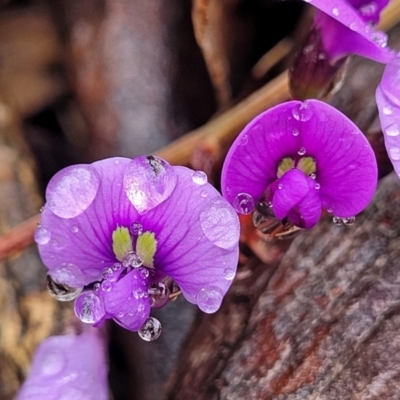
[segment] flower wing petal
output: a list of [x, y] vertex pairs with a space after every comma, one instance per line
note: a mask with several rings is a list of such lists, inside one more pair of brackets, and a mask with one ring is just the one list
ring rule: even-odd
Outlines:
[[177, 177], [177, 181], [175, 189], [168, 200], [143, 215], [143, 224], [147, 229], [156, 233], [157, 251], [154, 261], [155, 267], [173, 278], [178, 284], [187, 300], [197, 305], [206, 312], [212, 312], [218, 309], [224, 295], [228, 289], [235, 274], [238, 258], [239, 222], [236, 214], [232, 208], [210, 184], [198, 181], [194, 172], [186, 167], [174, 167]]
[[[48, 268], [50, 273], [61, 265], [73, 263], [83, 272], [86, 284], [98, 279], [103, 268], [111, 265], [116, 261], [112, 249], [112, 232], [118, 225], [127, 226], [138, 218], [138, 213], [129, 201], [123, 189], [123, 178], [126, 168], [131, 160], [124, 158], [111, 158], [90, 164], [100, 180], [96, 195], [85, 209], [77, 215], [70, 218], [65, 218], [55, 214], [46, 203], [41, 218], [41, 225], [38, 230], [45, 229], [48, 235], [44, 240], [38, 240], [39, 251], [44, 263]], [[85, 190], [85, 183], [75, 179], [73, 183], [73, 193], [78, 193]], [[50, 183], [47, 193], [47, 197], [52, 196]], [[57, 179], [57, 174], [53, 179]]]

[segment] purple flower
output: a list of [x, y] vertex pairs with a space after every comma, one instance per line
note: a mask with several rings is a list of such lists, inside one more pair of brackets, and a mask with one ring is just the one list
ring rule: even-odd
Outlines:
[[380, 121], [384, 137], [385, 145], [390, 159], [398, 176], [400, 176], [400, 57], [398, 56], [388, 63], [384, 71], [382, 79], [376, 91], [376, 101], [378, 106]]
[[222, 173], [222, 190], [225, 197], [239, 213], [248, 214], [253, 211], [257, 202], [261, 202], [270, 207], [275, 216], [280, 220], [288, 219], [295, 225], [302, 228], [311, 228], [319, 221], [322, 209], [326, 209], [345, 222], [353, 221], [355, 215], [364, 209], [373, 196], [377, 182], [377, 167], [374, 154], [368, 142], [357, 127], [346, 117], [331, 106], [317, 100], [309, 100], [304, 102], [294, 101], [281, 104], [261, 114], [248, 125], [238, 137], [231, 148], [226, 158]]
[[35, 354], [29, 375], [17, 396], [17, 400], [56, 400], [69, 399], [104, 400], [108, 399], [107, 376], [108, 368], [106, 360], [104, 344], [98, 331], [91, 330], [80, 335], [53, 336], [46, 339], [39, 346]]
[[332, 64], [341, 58], [349, 54], [356, 54], [379, 62], [386, 63], [393, 57], [393, 53], [386, 47], [387, 43], [387, 35], [382, 32], [373, 30], [370, 24], [378, 22], [380, 10], [387, 5], [388, 0], [378, 0], [374, 1], [366, 0], [309, 0], [308, 2], [319, 10], [316, 14], [314, 20], [316, 28], [320, 30], [323, 46]]
[[49, 289], [62, 300], [71, 300], [83, 291], [75, 301], [75, 313], [84, 322], [99, 325], [106, 319], [113, 319], [128, 330], [137, 331], [146, 339], [153, 339], [160, 331], [159, 321], [149, 317], [151, 307], [159, 307], [165, 305], [176, 283], [186, 299], [208, 314], [217, 311], [235, 275], [238, 258], [239, 223], [235, 211], [207, 181], [205, 173], [178, 166], [171, 166], [164, 160], [151, 156], [141, 156], [132, 160], [125, 158], [111, 158], [88, 165], [76, 165], [65, 168], [53, 177], [46, 190], [46, 204], [42, 213], [41, 224], [35, 235], [41, 256], [50, 273]]

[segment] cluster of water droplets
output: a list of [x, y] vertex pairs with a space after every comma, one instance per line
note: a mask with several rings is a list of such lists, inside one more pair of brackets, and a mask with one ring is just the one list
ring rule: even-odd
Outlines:
[[343, 218], [335, 216], [332, 219], [334, 224], [337, 225], [345, 225], [349, 226], [354, 224], [355, 223], [356, 217], [355, 216], [345, 217]]

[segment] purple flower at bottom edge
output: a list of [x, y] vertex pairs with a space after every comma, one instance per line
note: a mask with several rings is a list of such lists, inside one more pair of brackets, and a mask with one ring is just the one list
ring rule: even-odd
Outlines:
[[179, 286], [185, 298], [205, 312], [211, 313], [217, 310], [235, 275], [238, 258], [239, 223], [235, 211], [208, 182], [204, 172], [191, 170], [185, 167], [171, 166], [164, 160], [151, 156], [142, 156], [134, 159], [120, 158], [111, 158], [88, 165], [76, 165], [65, 168], [53, 177], [46, 190], [46, 202], [41, 218], [41, 223], [35, 235], [41, 257], [51, 276], [50, 287], [62, 292], [65, 285], [68, 290], [60, 296], [62, 300], [71, 300], [83, 291], [75, 301], [75, 312], [81, 321], [99, 326], [105, 319], [113, 319], [128, 330], [137, 331], [145, 324], [148, 332], [153, 333], [159, 329], [147, 320], [152, 306], [159, 307], [167, 303], [171, 279]]
[[331, 106], [317, 100], [309, 100], [304, 102], [292, 101], [274, 107], [258, 116], [241, 132], [228, 153], [222, 170], [222, 193], [240, 214], [248, 214], [253, 211], [256, 203], [260, 201], [266, 202], [278, 219], [289, 218], [293, 224], [302, 228], [311, 228], [318, 222], [323, 208], [340, 218], [351, 218], [364, 209], [373, 196], [377, 182], [377, 167], [374, 153], [367, 140], [358, 128], [346, 117]]
[[387, 5], [388, 0], [369, 1], [365, 0], [354, 0], [350, 1], [342, 0], [304, 0], [318, 9], [314, 19], [316, 27], [320, 30], [324, 48], [332, 64], [339, 59], [349, 54], [355, 54], [383, 63], [388, 62], [393, 56], [392, 51], [387, 48], [387, 35], [382, 32], [373, 30], [370, 23], [376, 23], [379, 19], [379, 12]]
[[397, 174], [400, 178], [400, 53], [396, 57], [386, 65], [380, 84], [378, 86], [376, 93], [376, 100], [379, 112], [379, 116], [387, 152]]
[[107, 376], [108, 368], [105, 355], [105, 349], [101, 334], [96, 330], [91, 330], [79, 335], [52, 336], [44, 340], [36, 350], [30, 372], [25, 382], [22, 386], [16, 398], [18, 400], [65, 400], [69, 399], [104, 400], [108, 399]]

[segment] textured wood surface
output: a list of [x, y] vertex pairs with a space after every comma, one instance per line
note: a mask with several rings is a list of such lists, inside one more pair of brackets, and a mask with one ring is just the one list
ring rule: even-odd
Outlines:
[[274, 272], [258, 264], [256, 271], [264, 268], [262, 278], [245, 286], [243, 297], [249, 297], [259, 285], [265, 286], [244, 320], [234, 308], [233, 298], [228, 298], [218, 315], [198, 317], [197, 331], [190, 338], [175, 376], [170, 386], [169, 399], [333, 399], [394, 399], [399, 397], [400, 359], [400, 238], [400, 210], [396, 205], [400, 200], [400, 185], [396, 176], [390, 175], [382, 181], [374, 201], [352, 227], [336, 226], [328, 218], [311, 231], [302, 233], [294, 242]]

